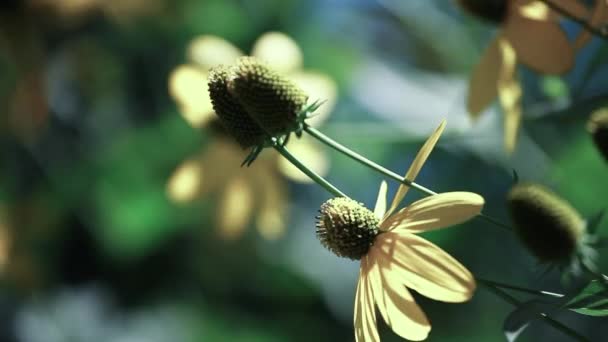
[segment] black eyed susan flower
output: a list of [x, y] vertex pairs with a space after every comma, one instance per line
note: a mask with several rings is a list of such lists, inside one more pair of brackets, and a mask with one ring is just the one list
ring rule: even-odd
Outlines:
[[[409, 188], [405, 185], [400, 186], [388, 210], [386, 196], [387, 186], [384, 181], [381, 186], [375, 208], [373, 212], [351, 199], [339, 198], [329, 200], [321, 208], [317, 224], [317, 234], [323, 245], [339, 256], [361, 260], [360, 272], [356, 293], [354, 315], [355, 336], [357, 341], [380, 341], [377, 326], [376, 308], [389, 327], [401, 337], [411, 340], [425, 340], [430, 332], [431, 326], [425, 314], [416, 303], [408, 288], [434, 300], [449, 302], [464, 302], [471, 298], [476, 287], [475, 279], [466, 268], [440, 248], [417, 234], [459, 224], [477, 215], [482, 209], [485, 200], [475, 193], [461, 192], [444, 193], [425, 198], [397, 211], [398, 206]], [[424, 144], [405, 176], [412, 181], [416, 177], [437, 141], [444, 127], [444, 122]]]

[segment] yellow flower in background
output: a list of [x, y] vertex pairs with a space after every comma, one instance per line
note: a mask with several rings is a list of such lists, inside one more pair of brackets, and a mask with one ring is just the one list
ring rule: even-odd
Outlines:
[[[238, 167], [248, 154], [226, 136], [214, 140], [202, 151], [201, 155], [187, 160], [178, 167], [167, 183], [167, 191], [170, 198], [177, 203], [188, 202], [198, 197], [214, 193], [219, 195], [216, 223], [221, 235], [228, 238], [240, 236], [253, 217], [261, 235], [269, 239], [277, 239], [284, 233], [287, 207], [285, 177], [298, 182], [311, 182], [308, 177], [289, 163], [272, 153], [265, 152], [247, 169]], [[169, 92], [179, 106], [181, 116], [195, 128], [208, 128], [215, 118], [207, 87], [210, 68], [222, 64], [231, 66], [242, 54], [240, 50], [224, 39], [216, 36], [204, 35], [192, 40], [187, 52], [189, 63], [177, 67], [172, 73], [169, 80]], [[268, 63], [274, 70], [283, 74], [306, 92], [311, 100], [327, 100], [316, 112], [316, 116], [306, 121], [316, 127], [326, 120], [335, 104], [337, 93], [337, 87], [334, 81], [325, 74], [302, 70], [302, 52], [296, 43], [283, 33], [271, 32], [262, 35], [254, 44], [251, 55]], [[310, 137], [303, 135], [301, 139], [292, 138], [286, 147], [311, 169], [320, 174], [325, 174], [329, 167], [329, 162], [320, 146]]]
[[[501, 29], [486, 49], [480, 61], [471, 76], [467, 101], [467, 108], [472, 118], [477, 119], [482, 111], [498, 97], [499, 101], [504, 113], [504, 144], [507, 151], [512, 152], [515, 148], [522, 112], [521, 104], [522, 90], [516, 72], [517, 62], [525, 65], [538, 72], [552, 74], [562, 74], [571, 69], [574, 62], [575, 48], [559, 25], [559, 16], [540, 1], [532, 0], [506, 0], [503, 15], [499, 16]], [[577, 1], [567, 0], [552, 0], [556, 4], [578, 17], [585, 17], [589, 11]], [[471, 6], [476, 1], [460, 1]]]
[[[382, 182], [373, 214], [350, 199], [341, 198], [330, 200], [321, 209], [322, 214], [317, 233], [328, 248], [338, 250], [339, 255], [361, 260], [359, 278], [355, 297], [354, 322], [356, 341], [380, 341], [377, 329], [376, 307], [387, 324], [397, 335], [410, 340], [425, 340], [431, 330], [431, 326], [425, 314], [416, 303], [408, 288], [434, 300], [454, 303], [468, 301], [472, 296], [477, 285], [472, 274], [454, 258], [432, 243], [422, 238], [417, 234], [462, 223], [480, 213], [484, 203], [483, 197], [467, 192], [455, 192], [439, 194], [422, 199], [396, 212], [409, 187], [401, 184], [387, 212], [387, 184]], [[444, 121], [422, 147], [406, 175], [407, 179], [414, 180], [435, 145], [445, 126]], [[363, 227], [364, 231], [347, 232], [367, 224], [371, 227]], [[342, 242], [335, 240], [343, 236]]]

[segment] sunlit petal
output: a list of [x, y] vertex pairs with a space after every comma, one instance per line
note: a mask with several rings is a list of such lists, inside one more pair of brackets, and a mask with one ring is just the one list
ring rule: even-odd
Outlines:
[[533, 1], [525, 4], [526, 5], [521, 6], [517, 9], [520, 15], [526, 18], [534, 20], [543, 21], [549, 20], [551, 11], [548, 6], [544, 3], [540, 1]]
[[[598, 28], [608, 23], [608, 2], [604, 0], [596, 0], [594, 8], [591, 13], [591, 17], [588, 22], [592, 26]], [[574, 45], [577, 50], [583, 47], [590, 41], [593, 36], [593, 34], [587, 30], [583, 29], [579, 35], [576, 39]], [[584, 19], [585, 15], [579, 17]], [[575, 1], [566, 1], [567, 2], [577, 2]]]
[[574, 62], [574, 50], [565, 33], [556, 22], [546, 22], [529, 19], [521, 16], [510, 16], [503, 28], [503, 34], [516, 51], [517, 58], [519, 62], [539, 72], [553, 74], [561, 74], [571, 69]]
[[384, 181], [382, 181], [380, 186], [378, 195], [374, 210], [374, 213], [376, 217], [380, 220], [382, 219], [386, 211], [387, 201], [387, 183]]
[[338, 94], [338, 89], [335, 81], [325, 74], [307, 71], [308, 72], [297, 72], [289, 74], [289, 78], [305, 92], [309, 97], [309, 102], [311, 103], [318, 100], [324, 101], [323, 105], [314, 112], [314, 117], [307, 120], [307, 123], [315, 127], [319, 127], [322, 123], [326, 121], [329, 116], [334, 109]]
[[[328, 172], [330, 164], [325, 152], [319, 144], [314, 141], [314, 139], [304, 134], [301, 138], [297, 139], [294, 136], [287, 145], [287, 149], [303, 163], [309, 168], [320, 175], [324, 175]], [[312, 180], [284, 158], [279, 159], [279, 168], [281, 172], [290, 179], [296, 182], [307, 183], [313, 182]]]
[[256, 226], [262, 237], [268, 240], [275, 240], [280, 238], [284, 235], [285, 231], [287, 208], [288, 203], [284, 179], [276, 175], [276, 171], [272, 169], [273, 163], [254, 163], [248, 171], [254, 177], [256, 200], [258, 207], [256, 221]]
[[355, 313], [354, 318], [355, 336], [357, 342], [366, 342], [370, 341], [375, 342], [379, 342], [380, 338], [378, 334], [374, 301], [372, 290], [368, 280], [368, 269], [366, 260], [362, 259], [359, 279], [357, 287], [355, 302]]
[[256, 57], [266, 62], [275, 70], [282, 73], [288, 73], [293, 71], [302, 67], [303, 56], [300, 48], [294, 40], [285, 34], [278, 32], [269, 32], [264, 34], [255, 42], [251, 55]]
[[180, 203], [190, 202], [200, 194], [201, 185], [203, 178], [203, 168], [198, 158], [194, 158], [185, 161], [177, 168], [169, 179], [166, 186], [167, 195], [173, 202]]
[[376, 261], [371, 255], [367, 258], [368, 266], [368, 283], [371, 287], [375, 302], [383, 318], [389, 327], [398, 335], [409, 340], [418, 341], [426, 339], [431, 329], [431, 327], [425, 314], [416, 303], [409, 291], [405, 288], [401, 279], [401, 275], [388, 269], [384, 269], [379, 266], [382, 261]]
[[187, 54], [189, 59], [204, 70], [208, 70], [215, 66], [222, 64], [225, 65], [230, 65], [234, 63], [238, 57], [242, 55], [241, 51], [229, 42], [220, 37], [211, 35], [203, 35], [194, 39], [189, 45]]
[[254, 198], [252, 190], [247, 180], [244, 176], [239, 175], [230, 181], [224, 191], [218, 205], [219, 207], [217, 212], [218, 228], [221, 236], [228, 239], [232, 239], [240, 236], [249, 222], [252, 213], [254, 202]]
[[474, 120], [478, 118], [480, 113], [496, 99], [497, 95], [497, 82], [502, 62], [502, 57], [498, 48], [498, 39], [494, 39], [488, 46], [482, 56], [480, 61], [476, 66], [469, 81], [469, 86], [467, 100], [467, 110]]
[[392, 231], [403, 230], [412, 233], [418, 233], [448, 227], [462, 223], [474, 217], [480, 213], [484, 204], [484, 199], [480, 195], [469, 192], [449, 192], [427, 197], [417, 201], [396, 213], [383, 222], [381, 228]]
[[202, 126], [215, 116], [207, 89], [207, 74], [199, 69], [189, 65], [181, 65], [172, 72], [169, 79], [169, 93], [178, 103], [181, 109], [180, 113], [192, 126], [197, 128]]
[[521, 105], [522, 89], [517, 77], [516, 60], [515, 49], [505, 40], [500, 41], [500, 49], [504, 63], [500, 72], [498, 80], [498, 94], [500, 103], [504, 113], [504, 126], [505, 134], [504, 138], [505, 148], [509, 153], [513, 152], [515, 148], [521, 117]]
[[[430, 136], [419, 151], [407, 172], [405, 176], [406, 180], [414, 181], [433, 149], [441, 135], [447, 122], [443, 120], [436, 130]], [[385, 218], [391, 215], [398, 206], [407, 193], [409, 186], [401, 184], [393, 200], [390, 208], [385, 215]]]
[[475, 281], [471, 273], [462, 265], [448, 254], [432, 243], [416, 235], [407, 233], [386, 232], [378, 236], [370, 252], [380, 267], [381, 272], [389, 272], [404, 285], [431, 299], [447, 302], [461, 302], [469, 300], [472, 296], [476, 287]]

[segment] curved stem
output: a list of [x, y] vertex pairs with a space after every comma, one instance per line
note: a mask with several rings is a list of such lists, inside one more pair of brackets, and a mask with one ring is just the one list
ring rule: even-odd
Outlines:
[[596, 28], [583, 19], [575, 16], [566, 9], [555, 3], [549, 0], [539, 0], [546, 4], [550, 8], [563, 16], [568, 18], [573, 21], [581, 25], [584, 29], [593, 34], [608, 41], [608, 34], [601, 29]]
[[342, 192], [333, 185], [319, 175], [314, 172], [307, 167], [302, 163], [294, 156], [283, 146], [274, 140], [273, 141], [273, 147], [284, 157], [297, 168], [326, 190], [332, 194], [338, 197], [348, 197]]
[[556, 298], [561, 298], [565, 296], [564, 294], [561, 294], [547, 291], [531, 289], [523, 287], [507, 284], [486, 279], [478, 277], [474, 278], [480, 283], [484, 283], [487, 285], [511, 290], [534, 295], [546, 296]]
[[[564, 324], [550, 317], [544, 313], [539, 313], [540, 318], [548, 324], [559, 331], [577, 341], [586, 342], [590, 341], [588, 339]], [[498, 287], [490, 283], [484, 282], [479, 282], [484, 286], [491, 292], [505, 301], [509, 303], [514, 306], [519, 307], [522, 303], [514, 297], [504, 291]]]
[[[437, 193], [423, 186], [405, 178], [386, 168], [364, 157], [332, 139], [316, 129], [304, 123], [304, 130], [313, 137], [323, 143], [341, 153], [380, 173], [401, 183], [405, 184], [422, 193], [429, 196], [436, 195]], [[479, 217], [499, 227], [509, 230], [511, 230], [511, 227], [491, 217], [481, 213]]]

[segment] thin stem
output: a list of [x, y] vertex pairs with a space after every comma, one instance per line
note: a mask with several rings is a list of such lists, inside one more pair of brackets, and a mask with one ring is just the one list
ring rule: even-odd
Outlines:
[[[544, 313], [539, 313], [540, 317], [547, 323], [564, 334], [578, 341], [585, 342], [590, 341], [585, 337], [581, 335], [569, 327], [550, 317]], [[498, 287], [489, 283], [484, 282], [480, 282], [480, 283], [497, 296], [514, 306], [519, 307], [522, 303], [514, 297], [504, 291]]]
[[302, 163], [294, 156], [283, 146], [275, 141], [274, 141], [273, 147], [284, 157], [297, 168], [326, 190], [332, 194], [338, 197], [348, 197], [342, 192], [329, 182], [313, 171], [307, 167]]
[[530, 294], [535, 295], [540, 295], [552, 297], [557, 298], [561, 298], [565, 296], [562, 294], [547, 291], [530, 289], [528, 288], [512, 285], [494, 281], [478, 277], [474, 278], [480, 283], [485, 283], [488, 285], [511, 290]]
[[608, 40], [608, 34], [601, 29], [596, 28], [583, 19], [575, 16], [566, 9], [549, 0], [539, 0], [546, 4], [550, 8], [562, 15], [579, 24], [586, 30], [593, 34], [606, 40]]
[[[437, 193], [425, 187], [407, 179], [384, 167], [366, 158], [334, 140], [311, 126], [305, 124], [303, 130], [321, 142], [372, 169], [377, 171], [394, 180], [407, 185], [416, 190], [429, 196], [438, 194]], [[481, 212], [478, 216], [482, 219], [506, 230], [511, 230], [511, 227], [493, 218], [482, 213]]]

